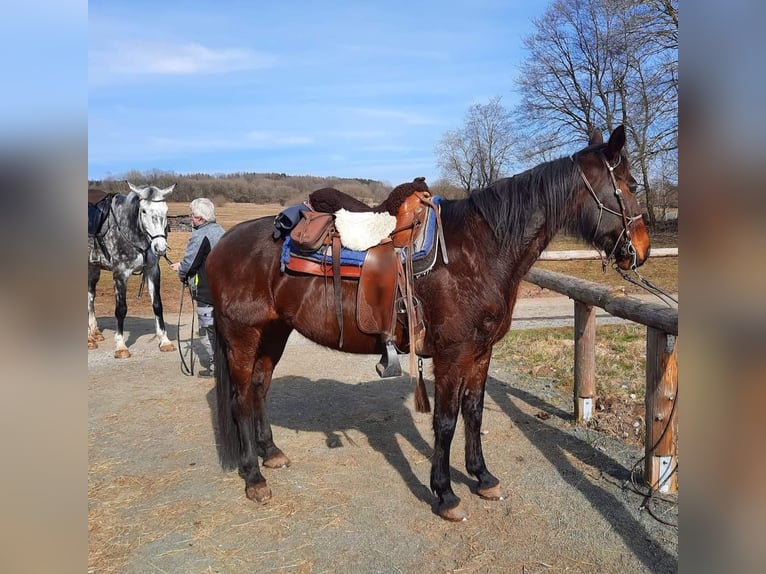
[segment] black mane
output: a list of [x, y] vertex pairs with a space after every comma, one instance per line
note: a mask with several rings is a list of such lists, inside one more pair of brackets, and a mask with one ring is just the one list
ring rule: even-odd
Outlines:
[[501, 246], [516, 245], [520, 247], [524, 244], [525, 229], [531, 217], [534, 216], [549, 227], [553, 233], [564, 225], [565, 210], [572, 191], [577, 183], [578, 173], [576, 165], [569, 156], [547, 162], [509, 178], [499, 179], [483, 189], [471, 195], [468, 200], [471, 209], [477, 212], [487, 223]]

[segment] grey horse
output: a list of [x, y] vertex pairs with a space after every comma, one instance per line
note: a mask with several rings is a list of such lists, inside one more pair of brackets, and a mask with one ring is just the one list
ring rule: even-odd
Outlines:
[[155, 328], [160, 351], [172, 351], [176, 348], [167, 336], [160, 293], [160, 278], [159, 259], [165, 255], [167, 250], [167, 214], [168, 208], [165, 198], [174, 189], [175, 184], [163, 189], [153, 186], [138, 187], [128, 183], [131, 190], [129, 194], [116, 194], [111, 196], [108, 214], [97, 234], [89, 239], [88, 282], [88, 349], [96, 348], [104, 338], [98, 327], [94, 307], [96, 287], [102, 269], [111, 271], [114, 278], [116, 331], [114, 357], [119, 358], [129, 358], [130, 353], [125, 343], [123, 334], [124, 320], [127, 313], [126, 290], [130, 274], [143, 274], [150, 297], [155, 317]]

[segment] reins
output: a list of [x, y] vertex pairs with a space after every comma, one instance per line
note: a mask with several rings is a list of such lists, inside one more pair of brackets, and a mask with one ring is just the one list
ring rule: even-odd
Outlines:
[[640, 274], [637, 269], [632, 269], [633, 273], [638, 277], [638, 281], [621, 269], [615, 264], [613, 264], [613, 268], [621, 275], [621, 277], [630, 283], [639, 287], [656, 296], [671, 308], [673, 306], [668, 300], [672, 301], [678, 306], [678, 300]]

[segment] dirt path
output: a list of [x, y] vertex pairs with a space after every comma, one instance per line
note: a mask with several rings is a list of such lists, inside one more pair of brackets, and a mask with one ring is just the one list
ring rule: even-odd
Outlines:
[[[428, 489], [432, 436], [430, 416], [414, 413], [409, 377], [380, 381], [373, 370], [377, 357], [348, 355], [321, 348], [294, 335], [277, 370], [268, 403], [276, 442], [293, 461], [291, 468], [264, 472], [275, 496], [264, 506], [246, 500], [242, 480], [234, 473], [223, 473], [218, 465], [212, 424], [213, 380], [182, 375], [178, 353], [158, 353], [151, 318], [130, 318], [126, 324], [133, 357], [120, 362], [112, 357], [114, 319], [99, 318], [107, 339], [98, 350], [88, 351], [89, 405], [89, 573], [200, 572], [415, 572], [419, 574], [451, 572], [677, 572], [677, 531], [639, 510], [644, 498], [623, 486], [641, 452], [590, 430], [572, 427], [569, 410], [544, 383], [516, 382], [507, 367], [493, 362], [487, 387], [484, 448], [489, 467], [503, 483], [505, 501], [485, 502], [469, 492], [474, 482], [465, 475], [461, 427], [452, 448], [453, 486], [471, 514], [469, 521], [451, 525], [432, 512], [433, 498]], [[176, 325], [171, 326], [170, 339], [177, 340]], [[183, 337], [189, 337], [187, 324], [181, 326]], [[678, 521], [674, 509], [666, 520]]]

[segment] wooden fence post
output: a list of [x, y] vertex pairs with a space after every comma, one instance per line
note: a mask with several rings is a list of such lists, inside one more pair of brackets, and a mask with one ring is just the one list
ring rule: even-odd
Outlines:
[[594, 406], [595, 388], [595, 348], [596, 316], [594, 306], [575, 300], [574, 315], [574, 408], [575, 418], [578, 423], [587, 422], [592, 418]]
[[645, 408], [646, 412], [645, 461], [644, 480], [647, 485], [662, 492], [678, 492], [677, 468], [677, 439], [678, 417], [677, 395], [678, 390], [677, 353], [677, 338], [653, 327], [647, 327], [646, 382]]

